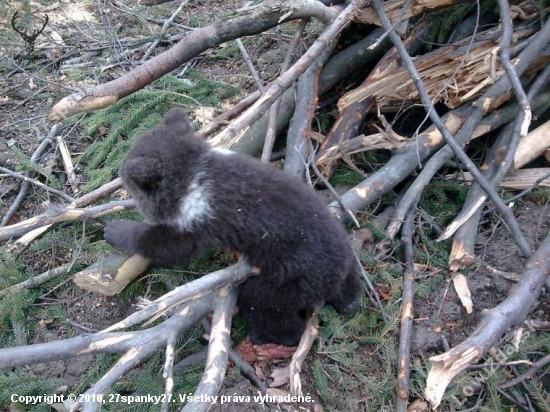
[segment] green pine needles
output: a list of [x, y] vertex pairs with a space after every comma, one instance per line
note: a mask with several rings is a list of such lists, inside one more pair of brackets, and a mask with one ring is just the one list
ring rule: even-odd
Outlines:
[[441, 225], [446, 225], [452, 221], [460, 211], [466, 199], [468, 188], [457, 180], [433, 179], [423, 192], [419, 201], [419, 205]]
[[[199, 106], [219, 107], [221, 102], [237, 94], [238, 90], [233, 86], [225, 83], [215, 82], [205, 78], [196, 71], [191, 70], [186, 73], [186, 79], [182, 80], [172, 75], [165, 76], [147, 88], [139, 91], [119, 101], [114, 105], [104, 109], [96, 111], [85, 119], [83, 123], [83, 135], [95, 140], [85, 150], [80, 160], [84, 165], [84, 172], [89, 177], [89, 181], [82, 189], [86, 193], [112, 180], [116, 175], [122, 161], [134, 140], [146, 131], [156, 125], [171, 106], [183, 106], [189, 111]], [[98, 133], [104, 133], [103, 138], [97, 137]]]
[[[448, 7], [436, 12], [432, 13], [435, 18], [435, 23], [430, 31], [429, 36], [429, 41], [439, 44], [446, 44], [450, 39], [460, 22], [469, 16], [477, 13], [476, 5], [468, 4], [460, 4], [454, 6]], [[481, 0], [479, 3], [480, 11], [480, 15], [488, 13], [493, 13], [499, 8], [494, 0]]]

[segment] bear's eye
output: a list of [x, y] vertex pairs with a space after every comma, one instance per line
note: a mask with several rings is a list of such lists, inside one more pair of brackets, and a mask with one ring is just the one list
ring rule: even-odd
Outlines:
[[159, 188], [161, 180], [162, 180], [161, 176], [157, 175], [150, 175], [148, 176], [136, 176], [132, 178], [134, 182], [140, 189], [144, 191], [149, 192], [153, 191]]

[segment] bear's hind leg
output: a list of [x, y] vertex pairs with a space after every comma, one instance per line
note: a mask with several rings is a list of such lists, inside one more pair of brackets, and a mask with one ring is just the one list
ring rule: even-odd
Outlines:
[[297, 346], [300, 340], [302, 334], [305, 328], [305, 319], [296, 311], [281, 312], [274, 309], [267, 311], [268, 308], [264, 308], [265, 310], [253, 313], [249, 318], [251, 324], [250, 339], [253, 344], [263, 344], [270, 343], [279, 344], [285, 346]]
[[272, 284], [263, 276], [248, 278], [241, 287], [239, 293], [238, 306], [244, 317], [251, 324], [250, 339], [253, 344], [261, 344], [272, 343], [287, 346], [294, 346], [298, 344], [305, 327], [305, 311], [301, 307], [303, 303], [298, 298], [296, 288], [289, 285], [285, 287]]

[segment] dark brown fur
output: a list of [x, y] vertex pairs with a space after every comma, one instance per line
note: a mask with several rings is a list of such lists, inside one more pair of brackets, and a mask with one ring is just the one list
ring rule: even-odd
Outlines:
[[344, 228], [327, 210], [310, 188], [299, 180], [247, 156], [215, 150], [193, 135], [185, 113], [172, 109], [159, 125], [147, 132], [136, 141], [121, 166], [120, 175], [147, 222], [121, 220], [109, 222], [105, 230], [105, 239], [116, 248], [127, 253], [138, 253], [149, 258], [156, 265], [185, 267], [189, 261], [207, 246], [217, 244], [228, 250], [239, 252], [250, 265], [260, 268], [260, 274], [245, 281], [239, 293], [239, 307], [251, 324], [251, 340], [255, 343], [297, 344], [305, 325], [304, 315], [307, 309], [324, 300], [340, 312], [353, 312], [358, 308], [362, 291], [353, 254]]

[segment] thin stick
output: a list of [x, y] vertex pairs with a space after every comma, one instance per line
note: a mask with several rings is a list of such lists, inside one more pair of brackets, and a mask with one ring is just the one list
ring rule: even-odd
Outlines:
[[340, 205], [347, 213], [358, 229], [360, 225], [354, 214], [346, 207], [341, 198], [325, 176], [318, 169], [316, 164], [314, 155], [315, 151], [313, 147], [311, 140], [307, 140], [310, 146], [310, 159], [309, 163], [313, 170], [315, 174], [327, 188], [332, 195], [340, 204]]
[[501, 389], [505, 389], [506, 388], [511, 387], [526, 380], [530, 378], [541, 368], [549, 363], [550, 363], [550, 353], [537, 361], [532, 363], [529, 369], [524, 373], [511, 380], [497, 386]]
[[384, 311], [379, 295], [371, 281], [361, 262], [361, 261], [354, 249], [354, 254], [356, 262], [367, 285], [368, 289], [368, 294], [369, 298], [373, 304], [377, 307], [381, 315], [384, 322], [386, 323], [390, 320], [388, 316]]
[[132, 200], [124, 200], [122, 201], [113, 201], [97, 206], [86, 208], [63, 208], [55, 205], [51, 205], [50, 210], [45, 213], [15, 224], [0, 229], [0, 242], [14, 237], [18, 237], [32, 230], [57, 223], [69, 221], [88, 219], [95, 219], [108, 214], [121, 211], [135, 209], [135, 202]]
[[159, 44], [165, 33], [169, 28], [171, 24], [177, 16], [182, 10], [184, 6], [188, 3], [189, 0], [184, 0], [176, 10], [170, 17], [169, 19], [165, 21], [162, 28], [160, 32], [157, 36], [157, 38], [148, 48], [144, 54], [140, 62], [142, 65], [146, 61], [156, 46]]
[[235, 40], [241, 53], [243, 58], [254, 80], [259, 91], [263, 94], [264, 88], [263, 82], [260, 78], [242, 42], [240, 38]]
[[319, 312], [324, 304], [315, 305], [313, 312], [309, 318], [304, 331], [302, 335], [298, 346], [289, 365], [289, 385], [291, 394], [297, 396], [303, 396], [300, 375], [302, 366], [314, 342], [318, 335], [319, 317]]
[[499, 7], [503, 32], [500, 44], [500, 55], [501, 63], [509, 79], [518, 101], [522, 109], [520, 115], [517, 120], [518, 128], [517, 133], [514, 133], [505, 158], [511, 163], [519, 138], [526, 135], [531, 121], [532, 115], [528, 98], [521, 84], [521, 82], [510, 60], [509, 47], [513, 37], [513, 29], [512, 20], [510, 14], [510, 6], [507, 0], [497, 0]]
[[387, 37], [390, 33], [391, 32], [396, 29], [398, 25], [402, 22], [405, 13], [409, 7], [412, 0], [407, 0], [403, 5], [403, 6], [399, 15], [394, 21], [390, 29], [387, 29], [379, 38], [373, 45], [369, 46], [369, 49], [373, 49], [379, 46]]
[[[550, 172], [548, 172], [533, 182], [529, 187], [517, 194], [505, 200], [505, 203], [509, 204], [509, 203], [517, 200], [524, 196], [536, 188], [539, 184], [545, 180], [550, 177]], [[494, 209], [489, 209], [488, 212], [490, 212]]]
[[48, 192], [49, 192], [66, 200], [69, 202], [73, 202], [75, 199], [67, 194], [63, 192], [56, 189], [52, 188], [37, 180], [29, 177], [25, 175], [15, 172], [3, 167], [0, 167], [0, 172], [4, 173], [10, 176], [41, 188]]
[[[20, 190], [16, 198], [8, 210], [0, 223], [0, 227], [6, 226], [7, 224], [20, 206], [24, 199], [31, 183], [24, 181], [21, 186]], [[59, 128], [59, 124], [55, 124], [50, 130], [50, 131], [33, 154], [30, 159], [31, 162], [35, 162], [42, 154], [48, 145], [52, 143], [52, 139], [57, 133]], [[30, 177], [30, 171], [26, 171], [25, 174], [26, 177]]]
[[411, 208], [408, 212], [403, 226], [402, 237], [403, 250], [405, 263], [405, 269], [403, 279], [403, 286], [401, 312], [401, 324], [399, 338], [398, 363], [398, 375], [397, 396], [396, 411], [401, 412], [406, 412], [409, 397], [410, 387], [409, 379], [410, 375], [410, 353], [412, 333], [413, 319], [414, 283], [415, 277], [413, 244], [412, 240], [413, 234], [413, 218], [415, 208]]
[[121, 178], [116, 178], [110, 182], [105, 184], [89, 193], [82, 196], [74, 200], [69, 207], [73, 206], [82, 208], [88, 206], [96, 201], [105, 197], [113, 193], [117, 190], [121, 188], [123, 185]]
[[250, 364], [243, 359], [233, 348], [229, 348], [229, 358], [254, 385], [260, 390], [262, 394], [267, 394], [268, 389], [266, 385], [258, 376], [255, 371]]
[[[269, 162], [276, 136], [276, 123], [280, 105], [282, 100], [280, 96], [270, 108], [268, 125], [263, 150], [261, 156], [261, 161], [265, 163]], [[289, 68], [291, 64], [293, 56], [297, 48], [304, 31], [310, 19], [301, 19], [298, 27], [295, 32], [292, 40], [284, 60], [281, 66], [281, 74], [286, 72]]]
[[37, 286], [46, 282], [58, 276], [68, 272], [71, 268], [72, 264], [63, 265], [40, 274], [32, 277], [24, 281], [6, 288], [0, 291], [0, 298], [3, 298], [9, 294], [13, 294], [25, 289]]
[[75, 184], [75, 178], [74, 167], [70, 153], [66, 143], [61, 135], [57, 137], [57, 141], [59, 150], [61, 154], [66, 175], [67, 175], [67, 181], [69, 185], [71, 185], [74, 193], [78, 193], [79, 191], [78, 187]]

